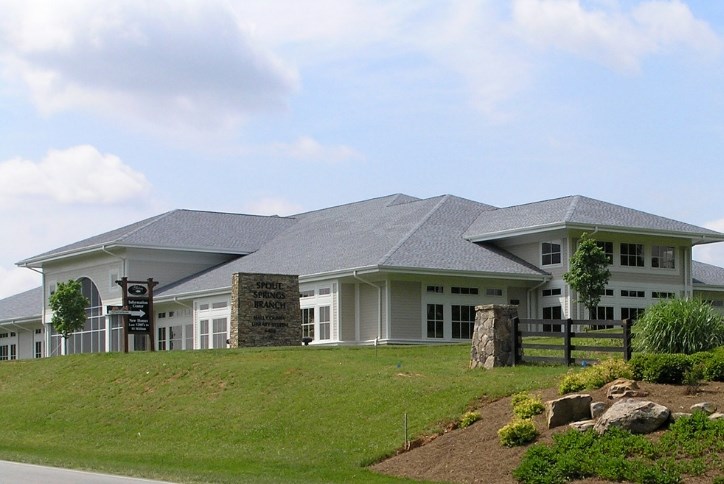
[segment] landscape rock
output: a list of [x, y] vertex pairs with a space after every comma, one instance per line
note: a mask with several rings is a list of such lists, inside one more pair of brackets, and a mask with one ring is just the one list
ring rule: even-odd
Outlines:
[[582, 432], [586, 431], [595, 427], [596, 420], [583, 420], [585, 421], [581, 421], [573, 422], [569, 423], [569, 427], [573, 428]]
[[647, 392], [640, 390], [638, 385], [635, 381], [627, 379], [617, 379], [610, 383], [608, 387], [607, 396], [608, 399], [615, 399], [626, 398], [643, 397], [648, 396]]
[[672, 412], [670, 415], [670, 421], [674, 422], [679, 419], [683, 417], [691, 417], [692, 413], [680, 412]]
[[628, 430], [633, 433], [640, 434], [652, 433], [668, 420], [671, 413], [669, 409], [662, 405], [649, 401], [627, 398], [614, 403], [598, 421], [595, 426], [595, 430], [600, 434], [604, 433], [607, 429], [613, 426]]
[[587, 394], [575, 394], [566, 396], [546, 402], [546, 413], [548, 429], [555, 427], [568, 424], [575, 421], [586, 420], [591, 419], [591, 405], [592, 397]]
[[703, 402], [692, 405], [689, 409], [693, 412], [698, 411], [702, 411], [708, 415], [714, 414], [717, 410], [717, 405], [711, 402]]
[[710, 415], [709, 414], [709, 419], [712, 420], [717, 420], [724, 419], [724, 413], [719, 412], [715, 412]]
[[596, 419], [600, 417], [604, 414], [607, 409], [607, 405], [603, 402], [593, 402], [590, 406], [591, 418]]

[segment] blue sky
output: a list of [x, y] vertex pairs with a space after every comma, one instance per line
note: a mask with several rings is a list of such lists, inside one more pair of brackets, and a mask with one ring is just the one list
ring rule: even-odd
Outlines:
[[[14, 266], [15, 261], [175, 208], [283, 215], [399, 192], [425, 197], [448, 193], [501, 207], [576, 194], [584, 195], [724, 232], [724, 2], [591, 0], [316, 1], [68, 1], [0, 0], [0, 220], [0, 298], [39, 285], [39, 275]], [[696, 248], [695, 259], [724, 266], [724, 246]]]

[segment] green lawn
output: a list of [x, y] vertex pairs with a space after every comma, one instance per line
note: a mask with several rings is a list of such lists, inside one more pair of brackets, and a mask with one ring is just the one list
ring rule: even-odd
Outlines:
[[0, 362], [0, 458], [5, 459], [97, 470], [185, 482], [403, 482], [368, 472], [364, 466], [404, 445], [403, 420], [408, 415], [410, 437], [438, 431], [446, 423], [459, 417], [471, 403], [482, 397], [499, 397], [519, 391], [554, 386], [566, 367], [523, 366], [486, 370], [468, 370], [470, 345], [424, 347], [243, 349], [237, 350], [77, 355], [39, 360]]

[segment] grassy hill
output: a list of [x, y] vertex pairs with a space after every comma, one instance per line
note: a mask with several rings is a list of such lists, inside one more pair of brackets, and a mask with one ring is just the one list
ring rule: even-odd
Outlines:
[[410, 437], [436, 431], [447, 422], [458, 418], [471, 403], [482, 397], [495, 398], [526, 389], [551, 386], [566, 368], [538, 367], [501, 368], [488, 371], [468, 369], [469, 345], [424, 347], [334, 348], [322, 349], [309, 347], [121, 354], [117, 353], [75, 355], [38, 360], [0, 362], [0, 458], [164, 479], [179, 482], [401, 482], [366, 471], [364, 466], [404, 445], [404, 414], [408, 415]]

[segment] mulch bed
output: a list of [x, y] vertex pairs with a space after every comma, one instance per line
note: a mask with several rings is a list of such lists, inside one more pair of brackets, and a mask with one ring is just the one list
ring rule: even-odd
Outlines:
[[[528, 446], [510, 448], [504, 447], [499, 443], [497, 431], [512, 420], [513, 416], [510, 398], [505, 398], [495, 401], [481, 403], [478, 409], [482, 416], [481, 420], [464, 429], [452, 430], [433, 438], [423, 439], [422, 445], [371, 466], [373, 471], [385, 474], [422, 480], [462, 483], [513, 484], [512, 472], [518, 465]], [[688, 412], [691, 405], [704, 401], [714, 402], [720, 411], [724, 411], [724, 383], [715, 382], [704, 384], [697, 395], [687, 395], [685, 386], [663, 385], [639, 382], [640, 389], [649, 393], [646, 399], [668, 407], [673, 412]], [[551, 442], [553, 433], [567, 430], [567, 426], [547, 430], [544, 415], [538, 415], [535, 420], [536, 426], [541, 433], [536, 442]], [[532, 394], [541, 396], [543, 402], [560, 397], [555, 389], [546, 389]], [[606, 389], [583, 392], [590, 394], [594, 401], [606, 401]], [[697, 484], [711, 482], [714, 476], [684, 479], [686, 484]], [[604, 482], [597, 480], [585, 480], [589, 484]], [[656, 438], [655, 432], [650, 438]]]

